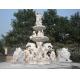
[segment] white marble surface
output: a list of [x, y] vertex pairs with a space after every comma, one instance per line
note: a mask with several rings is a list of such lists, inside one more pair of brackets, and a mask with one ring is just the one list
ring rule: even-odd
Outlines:
[[42, 64], [36, 65], [38, 64], [14, 64], [3, 62], [1, 63], [0, 64], [0, 69], [80, 69], [80, 63], [56, 63], [43, 65]]

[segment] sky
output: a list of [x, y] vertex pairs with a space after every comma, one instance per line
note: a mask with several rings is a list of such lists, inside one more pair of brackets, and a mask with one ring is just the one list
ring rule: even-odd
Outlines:
[[[14, 18], [13, 14], [19, 10], [15, 9], [0, 9], [0, 39], [2, 34], [5, 35], [6, 35], [6, 33], [10, 31], [12, 29], [11, 26], [11, 19], [15, 19]], [[57, 9], [57, 14], [61, 16], [65, 16], [70, 17], [71, 14], [72, 16], [75, 12], [79, 11], [80, 13], [80, 9]], [[44, 11], [46, 11], [46, 9], [36, 9], [34, 10], [41, 14], [43, 14]]]

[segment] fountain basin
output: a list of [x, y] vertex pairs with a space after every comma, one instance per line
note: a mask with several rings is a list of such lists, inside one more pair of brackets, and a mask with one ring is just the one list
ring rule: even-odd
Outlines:
[[30, 38], [32, 41], [37, 42], [44, 42], [49, 40], [50, 39], [46, 36], [41, 37], [37, 36]]
[[47, 28], [44, 26], [34, 26], [33, 29], [37, 31], [44, 30]]
[[56, 62], [58, 63], [48, 64], [19, 64], [21, 63], [15, 64], [5, 62], [1, 63], [0, 64], [0, 69], [80, 69], [80, 63], [60, 63]]

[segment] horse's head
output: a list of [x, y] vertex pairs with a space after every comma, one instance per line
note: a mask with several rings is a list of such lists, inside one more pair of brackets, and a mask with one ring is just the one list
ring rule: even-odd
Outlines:
[[53, 47], [51, 43], [46, 43], [42, 46], [46, 49], [49, 50], [51, 50]]

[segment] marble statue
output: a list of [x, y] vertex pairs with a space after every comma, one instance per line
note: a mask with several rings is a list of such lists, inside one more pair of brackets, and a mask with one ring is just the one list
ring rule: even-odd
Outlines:
[[33, 31], [33, 35], [30, 36], [30, 39], [34, 37], [36, 37], [36, 33], [37, 32]]
[[58, 49], [57, 51], [58, 57], [58, 61], [61, 62], [72, 62], [72, 60], [70, 60], [70, 51], [69, 53], [68, 48], [61, 48], [63, 49]]
[[37, 36], [42, 37], [44, 36], [43, 30], [42, 32], [40, 31], [39, 30]]
[[34, 30], [33, 33], [33, 37], [36, 36], [36, 32]]
[[28, 64], [29, 64], [29, 59], [30, 53], [27, 47], [24, 51], [25, 57], [25, 63]]
[[37, 13], [36, 16], [36, 23], [37, 27], [38, 25], [42, 25], [42, 16], [41, 15]]
[[[46, 43], [43, 45], [45, 52], [46, 50], [46, 55], [47, 53], [50, 58], [53, 63], [56, 59], [56, 56], [54, 51], [53, 48], [52, 44], [50, 43]], [[49, 53], [48, 54], [48, 52], [49, 52]]]
[[29, 64], [35, 64], [36, 62], [36, 56], [37, 52], [36, 45], [33, 43], [27, 43], [27, 45], [26, 45], [29, 58], [28, 57], [29, 61]]
[[52, 50], [50, 56], [51, 61], [54, 62], [56, 61], [56, 56], [54, 50]]

